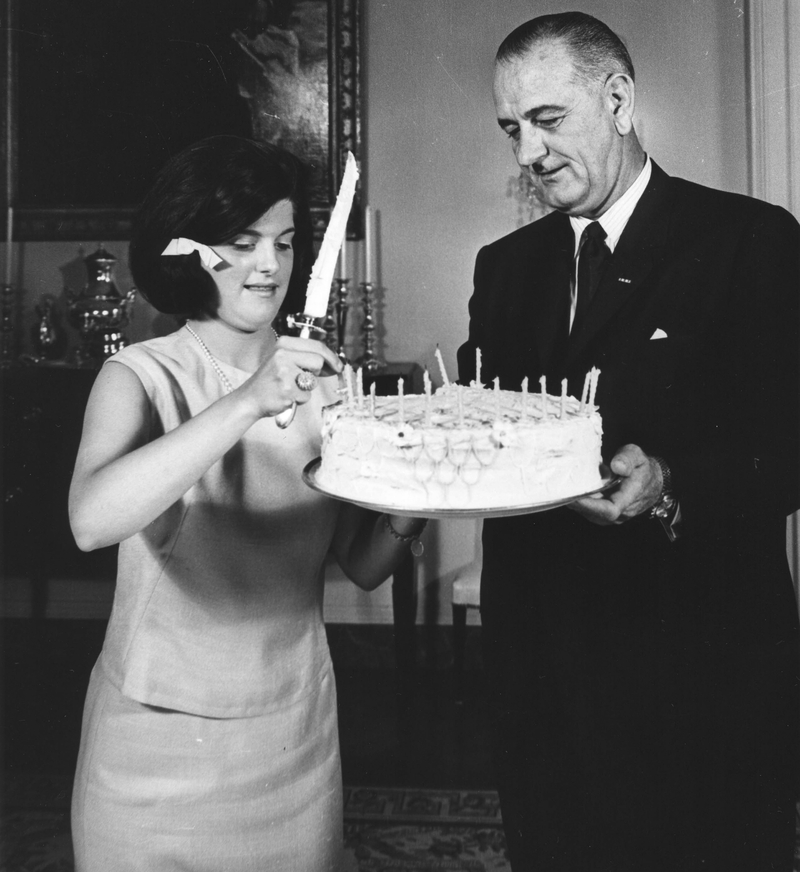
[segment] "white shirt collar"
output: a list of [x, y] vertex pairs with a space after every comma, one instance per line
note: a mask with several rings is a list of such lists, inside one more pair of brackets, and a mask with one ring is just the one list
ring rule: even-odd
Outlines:
[[[645, 189], [650, 179], [652, 171], [652, 165], [648, 154], [642, 170], [634, 182], [614, 204], [597, 220], [606, 232], [606, 244], [612, 253], [633, 211]], [[575, 256], [577, 256], [580, 239], [583, 231], [594, 219], [570, 216], [569, 220], [575, 234]]]

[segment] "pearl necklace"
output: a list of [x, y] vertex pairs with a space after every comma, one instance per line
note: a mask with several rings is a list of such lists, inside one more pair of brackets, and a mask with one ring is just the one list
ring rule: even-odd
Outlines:
[[[227, 394], [232, 393], [234, 389], [232, 384], [221, 368], [217, 360], [212, 354], [202, 339], [188, 323], [187, 321], [184, 326], [188, 332], [192, 335], [199, 345], [203, 353], [214, 370]], [[276, 341], [278, 340], [278, 335], [274, 328], [271, 328]]]

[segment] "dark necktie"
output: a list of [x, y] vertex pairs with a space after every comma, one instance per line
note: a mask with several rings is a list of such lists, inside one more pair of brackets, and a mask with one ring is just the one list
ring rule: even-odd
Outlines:
[[583, 231], [577, 269], [577, 300], [575, 316], [573, 323], [573, 333], [584, 318], [602, 277], [604, 268], [611, 254], [604, 240], [607, 234], [599, 223], [595, 221], [588, 225]]

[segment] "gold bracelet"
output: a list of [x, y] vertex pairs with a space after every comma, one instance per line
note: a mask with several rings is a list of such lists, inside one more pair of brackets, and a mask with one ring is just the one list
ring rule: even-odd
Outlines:
[[390, 521], [388, 515], [384, 515], [384, 523], [387, 530], [391, 536], [397, 540], [409, 545], [412, 554], [416, 557], [421, 556], [424, 551], [424, 545], [419, 541], [419, 537], [422, 533], [427, 525], [427, 519], [423, 519], [422, 525], [416, 533], [409, 535], [402, 534], [395, 530]]

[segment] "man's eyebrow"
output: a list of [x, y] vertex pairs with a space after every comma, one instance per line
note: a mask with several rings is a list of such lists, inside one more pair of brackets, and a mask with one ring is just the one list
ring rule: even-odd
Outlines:
[[[536, 106], [523, 113], [523, 118], [530, 121], [535, 121], [540, 115], [553, 113], [562, 114], [568, 110], [563, 105], [553, 104], [544, 104], [546, 105]], [[514, 119], [498, 118], [498, 124], [502, 127], [513, 125], [517, 123]]]

